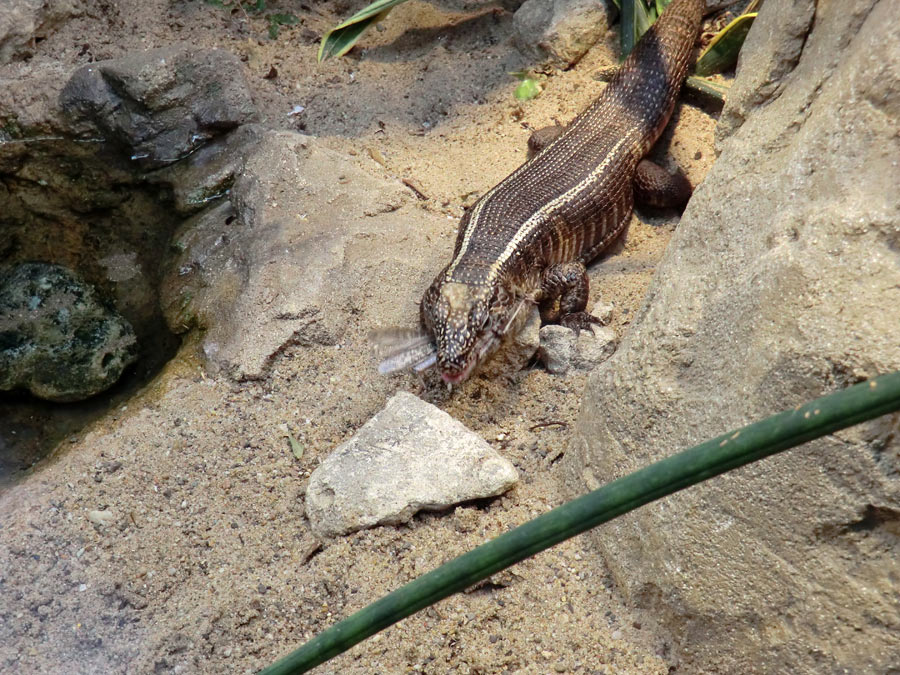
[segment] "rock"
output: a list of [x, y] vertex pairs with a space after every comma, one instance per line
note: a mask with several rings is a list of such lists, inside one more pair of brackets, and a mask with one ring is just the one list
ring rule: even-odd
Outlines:
[[609, 358], [615, 350], [617, 342], [615, 332], [609, 328], [593, 325], [593, 330], [585, 329], [576, 334], [575, 330], [559, 325], [547, 325], [540, 329], [540, 345], [539, 358], [551, 374], [566, 374], [570, 369], [587, 370], [592, 369]]
[[780, 0], [781, 12], [761, 12], [755, 21], [741, 51], [737, 68], [737, 76], [729, 92], [716, 131], [717, 146], [738, 128], [752, 111], [764, 105], [779, 95], [785, 85], [785, 76], [794, 69], [803, 50], [810, 27], [815, 15], [816, 0]]
[[[900, 28], [890, 2], [819, 3], [795, 67], [782, 76], [766, 106], [748, 108], [746, 120], [724, 140], [720, 157], [690, 202], [630, 332], [615, 355], [590, 377], [572, 449], [564, 459], [570, 485], [578, 491], [595, 487], [704, 440], [871, 376], [900, 368], [900, 194], [898, 190], [900, 95]], [[618, 589], [632, 605], [651, 611], [671, 640], [678, 669], [690, 672], [889, 672], [900, 653], [900, 468], [894, 415], [828, 437], [674, 495], [602, 526], [594, 536]], [[746, 54], [744, 62], [776, 62], [781, 45], [795, 42], [790, 0], [767, 0], [760, 19], [780, 35], [749, 44], [770, 54]], [[756, 76], [742, 67], [735, 89], [746, 87], [740, 80]]]
[[[444, 225], [441, 220], [418, 211], [404, 212], [400, 207], [409, 201], [406, 189], [397, 181], [362, 170], [345, 156], [321, 146], [316, 139], [292, 132], [267, 131], [253, 127], [245, 132], [258, 134], [259, 142], [246, 144], [240, 163], [242, 171], [231, 189], [228, 200], [187, 220], [175, 235], [161, 286], [161, 302], [169, 327], [179, 334], [195, 326], [204, 328], [202, 348], [210, 366], [221, 369], [238, 380], [264, 377], [272, 358], [288, 345], [336, 344], [347, 328], [347, 317], [374, 282], [393, 289], [391, 307], [372, 319], [387, 325], [416, 325], [415, 303], [446, 251], [427, 243], [427, 237]], [[412, 251], [431, 258], [427, 263], [408, 259]], [[414, 217], [420, 226], [411, 232], [404, 221]]]
[[61, 93], [60, 104], [80, 133], [99, 133], [126, 146], [132, 157], [142, 169], [153, 169], [173, 163], [185, 157], [211, 139], [250, 120], [256, 113], [239, 58], [223, 50], [194, 50], [181, 46], [161, 48], [129, 54], [119, 59], [97, 62], [76, 71]]
[[534, 357], [540, 347], [540, 330], [541, 324], [540, 313], [536, 305], [531, 308], [531, 313], [522, 329], [510, 339], [486, 362], [481, 371], [487, 378], [504, 377], [512, 377], [526, 367]]
[[575, 348], [576, 336], [573, 330], [564, 326], [556, 325], [546, 325], [540, 331], [541, 348], [539, 354], [539, 358], [549, 372], [553, 374], [565, 374], [570, 369], [575, 358]]
[[116, 312], [103, 306], [93, 288], [63, 267], [42, 263], [24, 263], [0, 276], [0, 390], [26, 388], [39, 398], [62, 402], [82, 400], [105, 390], [117, 381], [126, 367], [137, 359], [137, 342], [131, 325]]
[[604, 37], [615, 19], [616, 8], [605, 0], [526, 0], [514, 14], [514, 26], [517, 43], [523, 52], [532, 57], [565, 68], [575, 63], [595, 44]]
[[591, 370], [610, 358], [616, 349], [618, 342], [615, 332], [610, 328], [599, 326], [593, 326], [593, 330], [582, 330], [576, 340], [576, 358], [574, 364], [577, 369], [586, 370]]
[[46, 37], [62, 23], [68, 19], [83, 13], [83, 7], [78, 0], [4, 0], [2, 11], [0, 11], [0, 65], [6, 64], [16, 59], [30, 56], [36, 39]]
[[115, 519], [114, 515], [111, 511], [105, 510], [92, 510], [87, 513], [87, 517], [90, 522], [101, 527], [107, 526], [113, 523]]
[[192, 215], [224, 199], [243, 167], [243, 163], [261, 137], [260, 129], [252, 125], [244, 125], [226, 135], [214, 139], [182, 161], [148, 175], [149, 181], [171, 187], [176, 211], [182, 215]]
[[390, 399], [385, 407], [360, 429], [355, 436], [332, 452], [311, 475], [306, 495], [306, 509], [313, 531], [321, 536], [333, 536], [383, 524], [407, 523], [419, 510], [441, 510], [464, 501], [500, 495], [514, 485], [519, 478], [513, 465], [494, 451], [485, 441], [444, 412], [408, 393], [400, 392]]
[[612, 319], [614, 309], [614, 305], [600, 301], [596, 303], [589, 313], [600, 320], [603, 325], [608, 325]]

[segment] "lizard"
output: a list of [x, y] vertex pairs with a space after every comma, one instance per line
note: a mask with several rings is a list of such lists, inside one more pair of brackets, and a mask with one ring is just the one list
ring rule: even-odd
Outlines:
[[543, 134], [545, 140], [533, 137], [533, 157], [481, 197], [461, 219], [451, 262], [438, 274], [421, 299], [419, 331], [385, 330], [372, 336], [383, 358], [378, 371], [385, 373], [410, 367], [420, 372], [436, 365], [448, 386], [462, 382], [509, 337], [521, 329], [536, 303], [543, 323], [559, 323], [577, 330], [600, 322], [585, 311], [589, 282], [585, 266], [621, 236], [630, 219], [635, 199], [657, 206], [673, 206], [686, 201], [691, 189], [684, 176], [673, 176], [644, 158], [666, 127], [687, 70], [703, 12], [704, 0], [673, 0], [652, 27], [644, 34], [597, 99], [565, 128], [559, 127]]

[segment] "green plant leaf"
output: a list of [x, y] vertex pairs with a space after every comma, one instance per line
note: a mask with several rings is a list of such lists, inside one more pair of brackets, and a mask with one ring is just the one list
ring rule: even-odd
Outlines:
[[842, 429], [900, 409], [900, 371], [895, 371], [777, 414], [663, 459], [550, 511], [419, 577], [324, 631], [300, 648], [261, 672], [265, 675], [292, 675], [305, 672], [402, 619], [547, 548], [646, 504], [726, 472]]
[[289, 442], [293, 456], [298, 460], [302, 459], [304, 452], [304, 448], [300, 443], [293, 435], [289, 430], [287, 433], [287, 438]]
[[697, 61], [695, 68], [696, 75], [706, 76], [726, 70], [735, 64], [741, 48], [757, 14], [749, 13], [737, 17], [718, 33], [714, 37], [701, 54]]
[[389, 12], [391, 8], [407, 0], [377, 0], [334, 28], [324, 35], [316, 59], [321, 62], [330, 58], [341, 56], [351, 49], [365, 30], [385, 18]]
[[685, 87], [706, 96], [711, 97], [723, 103], [730, 89], [729, 85], [693, 75], [686, 77], [685, 83]]
[[524, 78], [516, 88], [514, 92], [514, 95], [517, 100], [524, 101], [530, 100], [538, 96], [542, 92], [542, 87], [537, 80], [530, 78]]
[[653, 23], [650, 13], [643, 0], [621, 0], [621, 23], [620, 27], [621, 55], [622, 60], [630, 53], [639, 39]]
[[290, 13], [284, 14], [272, 14], [268, 15], [269, 29], [268, 28], [269, 37], [274, 40], [278, 37], [279, 27], [283, 25], [296, 25], [299, 21], [298, 17]]

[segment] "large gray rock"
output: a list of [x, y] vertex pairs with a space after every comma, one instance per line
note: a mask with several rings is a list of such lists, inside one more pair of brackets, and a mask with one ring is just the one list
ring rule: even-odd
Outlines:
[[116, 312], [103, 306], [93, 288], [61, 266], [42, 263], [25, 263], [0, 275], [0, 390], [27, 389], [40, 398], [61, 402], [82, 400], [105, 390], [117, 381], [125, 368], [137, 359], [137, 342], [131, 325]]
[[124, 145], [140, 168], [150, 169], [171, 164], [185, 157], [211, 139], [250, 120], [256, 111], [243, 75], [243, 68], [237, 56], [222, 50], [193, 50], [183, 45], [132, 53], [118, 59], [94, 63], [77, 70], [61, 93], [60, 104], [79, 131], [115, 140]]
[[306, 511], [313, 529], [318, 535], [332, 536], [382, 524], [396, 524], [407, 522], [420, 510], [441, 510], [463, 501], [499, 495], [513, 486], [518, 480], [517, 472], [511, 463], [493, 450], [487, 442], [439, 409], [408, 393], [400, 392], [390, 399], [385, 407], [360, 429], [355, 436], [332, 452], [311, 475], [306, 495]]
[[[347, 157], [324, 147], [315, 139], [301, 134], [249, 128], [240, 132], [259, 136], [258, 143], [247, 143], [228, 201], [187, 221], [174, 237], [172, 253], [161, 286], [161, 301], [169, 327], [178, 334], [196, 326], [204, 328], [202, 347], [210, 366], [220, 368], [238, 380], [264, 377], [273, 357], [288, 345], [337, 344], [347, 328], [347, 315], [355, 312], [368, 288], [375, 283], [394, 289], [394, 301], [373, 319], [382, 325], [417, 325], [416, 303], [446, 251], [428, 243], [430, 237], [445, 227], [443, 219], [404, 207], [412, 195], [397, 181], [362, 169]], [[403, 222], [413, 218], [421, 225], [411, 233]], [[410, 262], [410, 250], [430, 260]]]
[[[632, 329], [615, 355], [591, 377], [568, 466], [572, 487], [593, 488], [693, 444], [870, 376], [900, 368], [900, 103], [900, 27], [891, 1], [858, 0], [819, 4], [795, 66], [771, 82], [742, 68], [735, 89], [743, 91], [742, 78], [751, 77], [772, 94], [748, 93], [746, 100], [766, 100], [765, 107], [746, 106], [745, 120], [723, 143], [721, 156], [690, 203]], [[900, 444], [895, 415], [834, 435], [680, 493], [602, 527], [595, 536], [619, 589], [632, 604], [650, 610], [674, 643], [673, 655], [688, 672], [888, 672], [900, 662]], [[777, 33], [749, 44], [770, 54], [746, 54], [744, 63], [774, 61], [798, 40], [792, 22], [776, 20], [792, 13], [793, 0], [767, 0], [759, 24]]]
[[37, 38], [44, 38], [66, 20], [83, 12], [82, 4], [77, 0], [4, 0], [0, 12], [0, 65], [31, 55]]
[[539, 60], [563, 67], [576, 63], [591, 47], [604, 37], [616, 15], [615, 7], [606, 0], [526, 0], [514, 14], [514, 26], [516, 33], [516, 42], [525, 53]]
[[[764, 11], [757, 17], [741, 51], [737, 68], [738, 75], [729, 91], [715, 134], [719, 142], [730, 134], [743, 123], [751, 111], [778, 97], [789, 81], [786, 77], [796, 66], [803, 50], [810, 27], [815, 15], [815, 0], [782, 0], [779, 4], [782, 12]], [[842, 57], [842, 52], [838, 52], [830, 56], [835, 59]]]

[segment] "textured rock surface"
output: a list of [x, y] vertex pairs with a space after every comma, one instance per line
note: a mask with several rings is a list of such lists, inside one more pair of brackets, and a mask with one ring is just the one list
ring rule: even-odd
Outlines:
[[59, 266], [40, 263], [21, 264], [0, 277], [0, 390], [27, 389], [40, 398], [62, 402], [82, 400], [105, 390], [117, 381], [125, 368], [137, 358], [137, 344], [133, 329], [121, 316], [101, 304], [94, 290], [70, 272]]
[[306, 495], [306, 511], [314, 532], [328, 536], [342, 534], [381, 524], [407, 523], [419, 510], [440, 510], [464, 501], [498, 495], [512, 487], [518, 480], [517, 470], [480, 437], [439, 409], [408, 393], [400, 392], [390, 399], [385, 407], [360, 429], [355, 436], [328, 456], [311, 475]]
[[77, 0], [5, 0], [0, 8], [0, 64], [8, 63], [12, 60], [30, 55], [35, 39], [45, 37], [63, 21], [82, 12], [81, 3]]
[[133, 53], [119, 59], [95, 63], [77, 70], [61, 93], [60, 104], [81, 131], [88, 134], [97, 132], [126, 146], [140, 167], [150, 169], [173, 163], [186, 156], [214, 137], [247, 121], [256, 113], [238, 56], [222, 50], [191, 50], [183, 45]]
[[[180, 334], [194, 325], [204, 326], [203, 350], [210, 364], [221, 367], [238, 379], [261, 378], [273, 357], [290, 344], [335, 344], [347, 328], [343, 313], [356, 307], [373, 270], [391, 269], [396, 280], [408, 279], [411, 263], [403, 258], [413, 246], [405, 229], [398, 226], [400, 206], [409, 200], [409, 192], [399, 183], [357, 168], [347, 157], [322, 147], [315, 139], [295, 133], [258, 130], [259, 144], [251, 144], [242, 162], [242, 172], [231, 190], [229, 201], [201, 213], [185, 223], [174, 239], [174, 251], [161, 287], [161, 300], [169, 327]], [[440, 252], [423, 245], [413, 249], [433, 258], [430, 269], [437, 268]], [[373, 237], [383, 243], [377, 248], [365, 245]], [[416, 289], [426, 284], [417, 278], [409, 284]], [[413, 235], [425, 239], [427, 231]]]
[[[815, 0], [779, 0], [779, 11], [765, 11], [760, 13], [747, 37], [741, 52], [737, 69], [738, 76], [729, 92], [716, 132], [717, 138], [720, 142], [742, 124], [751, 111], [778, 97], [789, 81], [785, 76], [795, 68], [803, 50], [810, 27], [815, 15]], [[840, 51], [831, 57], [839, 58]]]
[[576, 62], [596, 43], [602, 38], [615, 18], [616, 8], [605, 0], [526, 0], [516, 12], [514, 18], [517, 44], [527, 54], [543, 61], [548, 61], [558, 66], [567, 66]]
[[[897, 190], [900, 161], [900, 31], [891, 2], [820, 3], [793, 69], [775, 68], [762, 80], [742, 67], [736, 91], [751, 89], [738, 103], [746, 120], [723, 144], [722, 155], [690, 202], [631, 332], [615, 355], [590, 378], [573, 453], [566, 454], [573, 488], [592, 488], [687, 446], [859, 380], [900, 367], [900, 194]], [[690, 672], [888, 672], [897, 665], [900, 643], [900, 451], [896, 415], [843, 432], [711, 481], [610, 523], [595, 535], [620, 591], [633, 604], [650, 610], [674, 642], [673, 653]], [[743, 63], [775, 63], [799, 47], [795, 26], [778, 20], [796, 7], [790, 0], [768, 0], [750, 46], [768, 53], [748, 53]], [[776, 33], [758, 39], [765, 26]]]
[[565, 374], [571, 369], [590, 370], [607, 360], [615, 350], [617, 342], [615, 332], [609, 328], [597, 326], [581, 331], [577, 334], [574, 330], [560, 325], [547, 325], [540, 329], [540, 344], [539, 358], [550, 373], [557, 374]]

